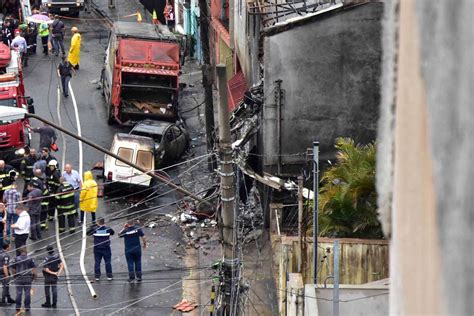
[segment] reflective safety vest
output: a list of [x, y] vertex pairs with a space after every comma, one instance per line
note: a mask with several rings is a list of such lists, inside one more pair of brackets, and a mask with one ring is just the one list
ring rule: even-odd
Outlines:
[[41, 190], [43, 198], [41, 201], [41, 204], [42, 208], [47, 208], [49, 205], [49, 191], [44, 180], [35, 176], [31, 178], [31, 182], [33, 185], [35, 187]]
[[0, 181], [2, 185], [1, 191], [5, 191], [11, 188], [11, 185], [15, 179], [16, 173], [16, 171], [9, 165], [5, 165], [4, 169], [0, 171]]
[[59, 171], [55, 169], [54, 171], [50, 172], [49, 176], [47, 178], [47, 186], [50, 193], [52, 194], [56, 193], [60, 185], [59, 179], [61, 175], [60, 175]]
[[21, 175], [23, 176], [25, 181], [30, 181], [33, 176], [34, 172], [33, 171], [33, 167], [38, 158], [34, 157], [33, 157], [29, 155], [26, 157], [21, 161], [20, 170]]
[[75, 195], [74, 188], [69, 183], [65, 182], [58, 188], [57, 194], [59, 194], [55, 196], [57, 205], [57, 209], [63, 214], [61, 215], [71, 215], [76, 213], [75, 205], [74, 200], [74, 193]]
[[40, 37], [50, 36], [49, 35], [49, 27], [47, 23], [46, 22], [42, 22], [39, 27], [39, 31], [38, 33]]

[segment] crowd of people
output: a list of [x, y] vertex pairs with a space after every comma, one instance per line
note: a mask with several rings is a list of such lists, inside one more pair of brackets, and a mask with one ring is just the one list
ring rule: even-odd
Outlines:
[[45, 12], [39, 13], [46, 16], [52, 20], [39, 23], [32, 22], [26, 23], [21, 23], [11, 14], [6, 15], [1, 26], [1, 41], [6, 45], [18, 51], [21, 57], [23, 67], [28, 67], [28, 62], [29, 56], [37, 54], [37, 46], [39, 36], [43, 53], [47, 57], [50, 52], [58, 57], [61, 52], [63, 59], [63, 63], [67, 62], [75, 70], [79, 69], [80, 58], [81, 36], [77, 27], [73, 26], [71, 29], [72, 36], [69, 50], [67, 56], [64, 43], [65, 31], [65, 26], [58, 15], [52, 15]]
[[[17, 169], [0, 159], [0, 241], [0, 260], [2, 260], [2, 282], [3, 288], [0, 306], [6, 306], [15, 303], [17, 311], [21, 310], [23, 297], [25, 309], [29, 311], [31, 302], [30, 292], [32, 284], [37, 278], [37, 266], [34, 259], [28, 256], [27, 248], [28, 238], [34, 242], [41, 240], [44, 232], [49, 230], [50, 223], [57, 219], [60, 234], [74, 234], [77, 226], [87, 220], [87, 213], [91, 214], [87, 235], [94, 238], [93, 252], [95, 261], [94, 270], [95, 281], [99, 281], [101, 277], [101, 262], [104, 261], [107, 280], [113, 280], [110, 239], [115, 232], [112, 228], [105, 225], [105, 219], [95, 217], [98, 206], [98, 186], [91, 171], [86, 171], [83, 179], [71, 164], [65, 164], [64, 171], [60, 170], [57, 159], [50, 153], [50, 146], [56, 142], [56, 132], [50, 127], [45, 125], [32, 130], [40, 135], [40, 155], [34, 148], [30, 148], [21, 161]], [[128, 221], [117, 235], [124, 239], [125, 253], [129, 274], [129, 281], [142, 282], [141, 258], [141, 239], [145, 248], [146, 242], [143, 230], [132, 221]], [[58, 278], [63, 270], [63, 263], [51, 245], [46, 248], [47, 255], [40, 267], [42, 268], [45, 294], [45, 302], [42, 307], [54, 309], [57, 305], [57, 288]], [[16, 298], [12, 298], [9, 288], [13, 279], [16, 287]]]

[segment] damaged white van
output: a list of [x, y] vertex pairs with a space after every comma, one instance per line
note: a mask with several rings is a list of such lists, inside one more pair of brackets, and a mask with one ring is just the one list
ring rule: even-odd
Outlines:
[[[121, 133], [115, 133], [110, 151], [124, 159], [150, 172], [154, 172], [155, 166], [155, 147], [154, 140], [149, 137], [140, 136]], [[148, 174], [136, 169], [113, 157], [105, 155], [104, 160], [104, 175], [105, 179], [104, 186], [104, 194], [108, 194], [123, 188], [128, 188], [132, 190], [139, 189], [143, 189], [150, 186], [152, 182], [152, 177]]]

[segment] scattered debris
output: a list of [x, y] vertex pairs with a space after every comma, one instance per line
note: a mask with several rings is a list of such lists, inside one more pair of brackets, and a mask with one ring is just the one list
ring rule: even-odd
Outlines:
[[198, 306], [196, 303], [188, 301], [189, 300], [184, 299], [183, 300], [174, 306], [173, 308], [177, 310], [178, 311], [185, 312], [189, 312], [193, 310]]

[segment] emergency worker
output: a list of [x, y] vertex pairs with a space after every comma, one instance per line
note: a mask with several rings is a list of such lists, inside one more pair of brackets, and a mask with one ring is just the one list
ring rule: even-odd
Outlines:
[[109, 281], [113, 279], [112, 271], [111, 258], [110, 236], [115, 234], [115, 231], [110, 227], [106, 226], [103, 218], [99, 218], [96, 223], [88, 229], [87, 234], [89, 236], [94, 236], [94, 255], [95, 263], [94, 268], [95, 276], [95, 280], [98, 281], [100, 280], [101, 272], [100, 267], [102, 259], [103, 258], [105, 262], [106, 276]]
[[38, 30], [35, 22], [30, 22], [27, 27], [25, 37], [28, 46], [28, 50], [27, 51], [29, 55], [34, 54], [36, 55]]
[[32, 283], [37, 277], [36, 271], [36, 267], [33, 259], [28, 256], [27, 253], [26, 247], [22, 247], [20, 250], [20, 255], [16, 257], [12, 265], [13, 274], [15, 278], [16, 290], [16, 309], [17, 313], [21, 311], [22, 299], [23, 291], [25, 295], [24, 303], [25, 311], [28, 312], [30, 311], [31, 293], [31, 289]]
[[119, 233], [119, 238], [124, 238], [125, 254], [129, 275], [128, 281], [131, 282], [136, 278], [137, 282], [142, 282], [142, 268], [141, 263], [142, 253], [141, 249], [140, 238], [142, 239], [143, 243], [143, 247], [146, 248], [147, 244], [146, 238], [143, 231], [140, 227], [135, 224], [133, 220], [129, 220], [123, 227], [123, 228]]
[[31, 148], [28, 153], [22, 160], [20, 164], [20, 173], [24, 180], [26, 185], [29, 182], [33, 176], [33, 171], [34, 171], [33, 167], [36, 162], [37, 160], [38, 162], [38, 157], [36, 151], [36, 149], [32, 148]]
[[81, 36], [77, 27], [73, 26], [75, 27], [70, 28], [73, 35], [71, 39], [70, 49], [69, 52], [68, 56], [68, 60], [74, 69], [77, 70], [79, 69], [80, 57]]
[[65, 181], [64, 177], [59, 178], [60, 185], [56, 193], [55, 200], [56, 198], [56, 207], [58, 212], [59, 230], [60, 233], [65, 231], [65, 226], [66, 216], [68, 223], [69, 231], [71, 234], [75, 232], [75, 222], [76, 210], [74, 200], [74, 189], [72, 185]]
[[42, 22], [39, 26], [39, 32], [38, 32], [41, 40], [43, 51], [43, 53], [46, 57], [48, 54], [48, 41], [50, 33], [49, 30], [49, 26], [46, 22]]
[[41, 230], [48, 230], [48, 226], [46, 221], [48, 214], [50, 202], [50, 196], [49, 198], [50, 193], [48, 189], [46, 175], [42, 173], [41, 169], [37, 169], [34, 171], [35, 175], [31, 181], [34, 187], [39, 189], [42, 193], [41, 205], [40, 222], [40, 226]]
[[38, 185], [38, 182], [32, 181], [26, 186], [29, 192], [27, 196], [27, 202], [28, 213], [30, 216], [30, 230], [31, 234], [30, 239], [35, 240], [41, 239], [40, 221], [41, 211], [42, 191], [37, 187], [35, 187], [35, 184]]
[[[60, 181], [59, 180], [61, 176], [60, 172], [57, 168], [58, 162], [55, 160], [51, 160], [48, 164], [49, 174], [47, 177], [47, 187], [50, 195], [51, 194], [55, 194], [57, 191], [60, 185]], [[50, 222], [54, 219], [54, 211], [56, 202], [54, 198], [50, 198], [49, 201], [49, 205], [47, 217]]]
[[10, 258], [8, 254], [10, 247], [9, 243], [2, 243], [2, 249], [0, 249], [0, 258], [2, 265], [2, 274], [1, 272], [2, 280], [2, 299], [0, 303], [0, 306], [7, 306], [15, 302], [10, 295], [9, 288], [9, 284], [11, 275], [10, 270]]
[[[54, 249], [51, 245], [47, 247], [48, 256], [44, 259], [43, 266], [44, 285], [45, 295], [46, 302], [40, 306], [47, 308], [57, 308], [57, 285], [59, 276], [63, 270], [64, 266], [58, 254], [55, 254]], [[50, 299], [52, 295], [52, 300]]]
[[[51, 160], [55, 160], [58, 161], [54, 156], [50, 154], [50, 149], [46, 147], [43, 147], [41, 150], [41, 160], [43, 160], [46, 162], [46, 166], [48, 166], [48, 165]], [[48, 168], [45, 168], [45, 172], [47, 176], [49, 173], [49, 172]]]
[[1, 201], [3, 199], [3, 195], [5, 191], [11, 188], [11, 184], [15, 181], [16, 173], [16, 172], [11, 165], [6, 164], [4, 160], [0, 160], [0, 199]]
[[98, 205], [98, 186], [96, 182], [93, 178], [93, 175], [91, 171], [86, 171], [84, 174], [84, 180], [80, 194], [80, 208], [81, 212], [80, 223], [83, 221], [87, 222], [86, 217], [87, 212], [91, 212], [92, 222], [95, 223], [96, 219], [96, 212]]

